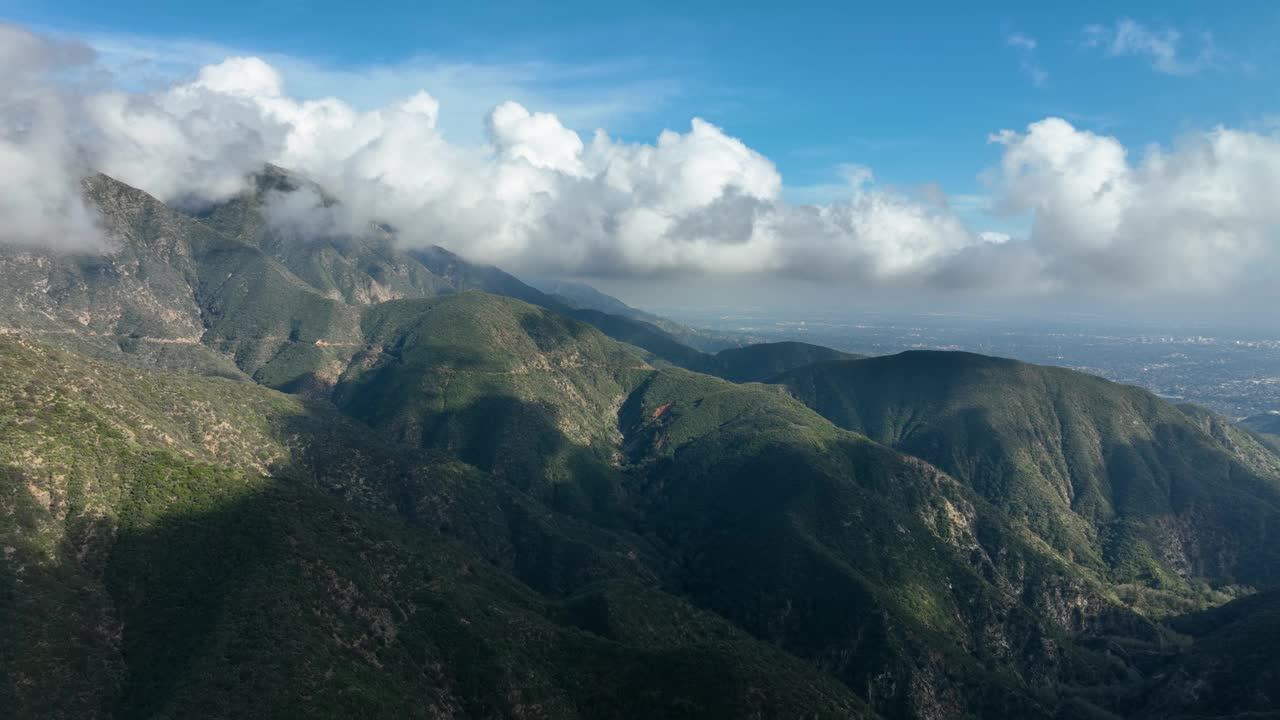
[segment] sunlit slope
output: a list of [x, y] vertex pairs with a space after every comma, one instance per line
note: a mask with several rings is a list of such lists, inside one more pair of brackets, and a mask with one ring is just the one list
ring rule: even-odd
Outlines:
[[912, 352], [888, 357], [813, 365], [776, 377], [796, 397], [837, 424], [938, 465], [1000, 507], [1071, 562], [1100, 571], [1115, 582], [1136, 584], [1190, 597], [1235, 584], [1269, 587], [1280, 581], [1280, 547], [1274, 532], [1280, 517], [1280, 479], [1275, 457], [1246, 433], [1232, 430], [1202, 414], [1170, 405], [1146, 391], [1067, 370], [961, 353]]

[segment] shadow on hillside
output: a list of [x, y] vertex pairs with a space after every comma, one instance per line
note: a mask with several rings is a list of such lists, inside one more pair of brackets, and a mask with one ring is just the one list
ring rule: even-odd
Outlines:
[[[612, 449], [581, 444], [567, 437], [557, 410], [551, 403], [531, 402], [494, 389], [485, 393], [483, 384], [471, 384], [455, 391], [450, 373], [486, 363], [480, 356], [469, 357], [462, 353], [449, 361], [451, 369], [422, 371], [442, 375], [432, 379], [429, 393], [420, 389], [413, 374], [393, 360], [341, 386], [334, 400], [343, 411], [367, 423], [390, 441], [418, 449], [443, 451], [513, 486], [560, 512], [591, 519], [606, 526], [616, 522], [620, 511], [618, 470], [613, 466]], [[481, 390], [467, 403], [450, 408], [453, 393], [472, 393]]]
[[[495, 503], [476, 497], [474, 515], [451, 515], [450, 524], [490, 523], [501, 531], [471, 535], [491, 560], [536, 589], [564, 592], [591, 575], [578, 572], [585, 562], [573, 553], [590, 553], [590, 543], [547, 530], [536, 517], [540, 503], [566, 516], [607, 528], [630, 516], [625, 527], [652, 536], [677, 569], [666, 575], [674, 590], [763, 639], [806, 658], [853, 686], [879, 697], [876, 704], [906, 712], [907, 687], [870, 689], [888, 664], [923, 655], [936, 631], [907, 621], [937, 596], [945, 599], [953, 583], [968, 582], [975, 598], [991, 591], [955, 561], [920, 568], [921, 558], [946, 555], [931, 545], [910, 549], [899, 523], [912, 523], [911, 508], [880, 504], [879, 489], [868, 486], [846, 500], [844, 484], [816, 470], [825, 464], [803, 454], [791, 456], [766, 448], [728, 452], [652, 469], [643, 488], [627, 487], [620, 473], [593, 449], [574, 444], [563, 434], [554, 407], [489, 393], [454, 411], [415, 414], [402, 437], [423, 448], [444, 450], [499, 479], [514, 492]], [[1069, 574], [1025, 551], [1010, 564], [1042, 563], [1041, 578], [1026, 577], [1025, 595], [996, 617], [981, 605], [945, 635], [981, 646], [987, 631], [1007, 634], [1014, 647], [1031, 655], [1011, 659], [994, 650], [976, 666], [955, 668], [955, 674], [930, 680], [955, 693], [984, 673], [1012, 671], [1014, 661], [1033, 667], [1022, 675], [1027, 682], [1049, 683], [1057, 671], [1049, 652], [1036, 649], [1046, 627], [1036, 612], [1057, 610], [1058, 593], [1079, 593]], [[1121, 644], [1154, 643], [1150, 628], [1127, 614], [1103, 614], [1089, 622], [1068, 618], [1083, 634], [1076, 642], [1095, 642], [1111, 654], [1112, 632]], [[1127, 673], [1128, 654], [1119, 652], [1115, 670], [1104, 664], [1080, 670], [1082, 680], [1125, 693], [1128, 679], [1113, 679], [1107, 673]], [[1149, 468], [1153, 448], [1133, 448], [1116, 452], [1116, 469], [1155, 483], [1160, 477], [1136, 468]], [[624, 433], [640, 420], [639, 388], [623, 405], [617, 422]], [[1013, 693], [979, 700], [1017, 715], [1027, 698]], [[856, 524], [845, 525], [850, 516], [824, 517], [824, 508], [844, 504], [869, 511]], [[941, 666], [898, 666], [898, 679], [927, 678]], [[405, 492], [417, 499], [398, 504], [419, 510], [428, 486]], [[1002, 556], [1011, 539], [1001, 537], [988, 548], [993, 557]], [[823, 493], [794, 503], [795, 488], [809, 488]], [[455, 489], [453, 513], [472, 504]], [[502, 519], [478, 509], [485, 503], [503, 508]], [[547, 564], [567, 563], [576, 575], [548, 569]], [[554, 551], [516, 555], [526, 548], [556, 546]], [[888, 478], [883, 468], [853, 474]], [[1000, 568], [1022, 580], [1025, 567]], [[506, 534], [498, 547], [479, 538]], [[441, 516], [418, 512], [417, 521]], [[627, 496], [629, 492], [653, 493], [652, 497]], [[901, 644], [917, 646], [905, 656]], [[821, 527], [831, 534], [819, 542]]]
[[587, 332], [589, 326], [585, 324], [571, 321], [564, 315], [548, 312], [529, 312], [521, 315], [520, 320], [521, 327], [534, 342], [540, 350], [544, 352], [560, 348], [565, 345], [563, 336], [567, 334], [572, 340], [577, 340]]
[[450, 451], [464, 462], [487, 472], [561, 513], [590, 520], [603, 527], [618, 527], [620, 520], [629, 516], [622, 498], [622, 479], [620, 471], [612, 465], [609, 449], [579, 444], [568, 438], [561, 428], [556, 409], [548, 404], [531, 402], [504, 395], [486, 395], [459, 409], [419, 418], [419, 442], [422, 447]]
[[454, 708], [468, 715], [489, 716], [506, 701], [489, 688], [488, 680], [501, 675], [500, 652], [458, 620], [478, 608], [492, 579], [482, 571], [459, 586], [457, 577], [469, 577], [477, 561], [459, 547], [407, 529], [393, 519], [365, 514], [288, 481], [263, 480], [233, 497], [223, 497], [214, 487], [172, 488], [169, 480], [160, 480], [166, 492], [212, 495], [199, 511], [167, 506], [140, 523], [124, 517], [104, 575], [121, 628], [124, 687], [112, 712], [117, 719], [183, 716], [230, 717], [409, 717]]
[[662, 564], [645, 542], [627, 533], [632, 520], [622, 502], [620, 475], [596, 450], [572, 443], [557, 429], [551, 408], [502, 396], [488, 396], [457, 412], [433, 414], [416, 419], [422, 434], [401, 443], [399, 433], [371, 429], [361, 422], [332, 416], [327, 423], [308, 413], [287, 417], [280, 431], [282, 437], [302, 438], [292, 464], [271, 468], [274, 475], [319, 490], [363, 510], [389, 514], [432, 535], [459, 541], [538, 591], [563, 597], [605, 577], [627, 577], [656, 582]]
[[[124, 518], [104, 575], [122, 629], [123, 691], [107, 713], [123, 719], [177, 716], [242, 717], [418, 717], [422, 716], [519, 717], [530, 702], [590, 717], [615, 718], [642, 716], [682, 718], [742, 716], [745, 707], [764, 703], [781, 708], [803, 689], [770, 681], [779, 668], [733, 653], [739, 635], [686, 639], [681, 626], [703, 620], [661, 613], [640, 596], [652, 587], [638, 586], [627, 605], [642, 615], [620, 618], [635, 638], [604, 639], [585, 629], [570, 607], [539, 597], [489, 569], [469, 549], [383, 517], [363, 514], [290, 481], [263, 480], [231, 498], [212, 486], [175, 487], [172, 476], [155, 478], [159, 493], [143, 493], [164, 503], [145, 518]], [[211, 495], [195, 509], [173, 499], [179, 492], [188, 497]], [[599, 583], [589, 593], [606, 592]]]
[[[352, 369], [346, 371], [333, 391], [333, 403], [347, 414], [375, 426], [382, 424], [406, 407], [412, 407], [423, 394], [423, 377], [445, 377], [445, 381], [456, 373], [494, 371], [493, 357], [475, 348], [463, 345], [453, 345], [431, 348], [429, 352], [410, 345], [411, 332], [399, 336], [393, 344], [360, 351], [351, 360]], [[413, 438], [402, 437], [397, 440], [414, 444]]]
[[1150, 680], [1143, 689], [1141, 708], [1147, 717], [1273, 717], [1280, 702], [1280, 687], [1273, 681], [1280, 671], [1280, 659], [1274, 651], [1280, 640], [1280, 593], [1270, 591], [1247, 596], [1216, 607], [1167, 619], [1165, 624], [1186, 637], [1187, 643], [1151, 659]]
[[[6, 717], [55, 718], [94, 717], [108, 713], [120, 688], [120, 659], [113, 640], [112, 606], [101, 586], [101, 566], [109, 549], [111, 525], [100, 517], [86, 517], [69, 510], [61, 498], [41, 492], [47, 488], [22, 467], [0, 462], [0, 614], [0, 707], [8, 711]], [[52, 548], [48, 544], [52, 537], [59, 540]], [[65, 534], [58, 526], [65, 518]]]
[[215, 653], [226, 653], [228, 663], [242, 660], [247, 649], [231, 646], [215, 650], [220, 629], [240, 623], [260, 623], [266, 618], [238, 617], [227, 598], [239, 595], [244, 608], [258, 608], [261, 600], [252, 598], [271, 593], [279, 579], [270, 569], [287, 553], [291, 521], [278, 491], [254, 495], [199, 514], [166, 514], [142, 524], [123, 523], [103, 576], [123, 630], [120, 649], [126, 666], [125, 682], [115, 714], [122, 718], [147, 718], [165, 714], [181, 682], [200, 674], [195, 667]]

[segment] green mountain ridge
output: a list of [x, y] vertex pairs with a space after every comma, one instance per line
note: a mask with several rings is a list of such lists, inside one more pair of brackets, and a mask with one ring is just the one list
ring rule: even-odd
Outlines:
[[1280, 566], [1272, 529], [1280, 515], [1280, 485], [1275, 456], [1252, 437], [1223, 421], [1214, 425], [1209, 414], [1173, 407], [1146, 391], [1065, 370], [969, 354], [920, 351], [890, 357], [819, 364], [785, 373], [773, 379], [834, 423], [936, 464], [1008, 511], [1057, 552], [1117, 583], [1187, 597], [1205, 582], [1210, 588], [1274, 586]]
[[[673, 322], [629, 307], [586, 286], [554, 285], [562, 291], [577, 287], [574, 299], [544, 292], [497, 268], [470, 263], [439, 246], [398, 250], [394, 233], [382, 226], [370, 226], [362, 235], [339, 234], [303, 237], [299, 226], [269, 221], [271, 200], [304, 189], [327, 204], [337, 203], [310, 180], [270, 165], [255, 177], [255, 186], [232, 199], [196, 214], [198, 219], [224, 235], [261, 250], [327, 297], [360, 306], [397, 299], [422, 298], [473, 290], [515, 298], [591, 324], [613, 338], [645, 350], [653, 360], [713, 374], [751, 374], [755, 380], [811, 360], [796, 350], [799, 343], [768, 343], [759, 348], [778, 347], [769, 372], [740, 367], [749, 359], [733, 360], [733, 355], [707, 353], [687, 345], [723, 346]], [[808, 346], [810, 353], [830, 352], [823, 348]], [[589, 302], [583, 303], [583, 288], [591, 293]]]
[[803, 343], [775, 343], [702, 353], [646, 320], [569, 305], [495, 268], [473, 265], [442, 248], [398, 250], [392, 229], [374, 225], [360, 235], [317, 236], [266, 221], [271, 193], [324, 190], [287, 171], [269, 167], [243, 195], [189, 217], [102, 175], [86, 182], [115, 246], [99, 256], [0, 248], [0, 470], [0, 704], [19, 717], [1078, 717], [1222, 716], [1271, 710], [1260, 641], [1273, 631], [1280, 459], [1258, 436], [1211, 414], [1078, 373], [959, 353], [914, 353], [866, 359]]
[[[798, 707], [819, 717], [858, 717], [868, 712], [848, 691], [728, 624], [619, 573], [562, 601], [533, 592], [498, 569], [506, 562], [548, 571], [555, 565], [632, 564], [618, 547], [613, 559], [584, 557], [607, 545], [596, 538], [587, 546], [570, 523], [520, 514], [521, 496], [484, 483], [466, 466], [429, 456], [404, 460], [404, 448], [381, 448], [375, 435], [331, 413], [253, 384], [146, 373], [85, 360], [21, 341], [1, 340], [4, 457], [24, 462], [2, 464], [5, 562], [0, 566], [1, 700], [18, 717], [200, 717], [526, 715], [528, 705], [556, 717], [748, 715]], [[437, 529], [444, 520], [461, 525], [485, 522], [484, 549], [474, 549]], [[608, 634], [578, 630], [580, 615], [635, 618]], [[493, 546], [506, 535], [511, 559]]]
[[[177, 571], [177, 566], [162, 566], [131, 582], [127, 572], [123, 580], [113, 573], [140, 561], [146, 564], [137, 569], [152, 568], [151, 553], [177, 554], [178, 562], [204, 568], [211, 561], [201, 554], [207, 541], [220, 556], [246, 557], [246, 561], [258, 562], [259, 547], [266, 540], [255, 533], [274, 534], [286, 531], [274, 529], [276, 520], [264, 528], [256, 528], [263, 520], [258, 515], [281, 516], [287, 521], [293, 512], [322, 512], [314, 503], [321, 502], [320, 495], [340, 497], [355, 507], [391, 515], [392, 508], [403, 505], [405, 492], [425, 495], [413, 501], [412, 517], [433, 517], [427, 527], [448, 528], [471, 525], [490, 511], [484, 510], [486, 504], [474, 504], [467, 498], [470, 493], [487, 493], [482, 475], [445, 463], [442, 469], [437, 462], [424, 460], [424, 467], [412, 471], [418, 478], [410, 488], [401, 487], [404, 466], [385, 465], [391, 461], [380, 458], [378, 442], [363, 436], [359, 428], [324, 411], [307, 411], [297, 401], [245, 383], [216, 380], [196, 381], [202, 393], [197, 399], [184, 397], [193, 381], [134, 371], [118, 371], [121, 375], [112, 378], [112, 370], [102, 365], [89, 368], [105, 391], [95, 388], [88, 402], [81, 400], [83, 394], [61, 393], [55, 400], [46, 396], [79, 384], [74, 357], [55, 357], [51, 362], [64, 373], [49, 387], [33, 382], [33, 376], [51, 361], [35, 362], [16, 351], [15, 365], [26, 368], [26, 374], [15, 370], [5, 376], [13, 378], [12, 392], [24, 397], [42, 397], [41, 406], [58, 417], [78, 418], [89, 427], [80, 430], [63, 419], [59, 421], [59, 434], [39, 444], [25, 432], [27, 423], [20, 413], [13, 417], [20, 429], [4, 433], [18, 443], [14, 449], [35, 447], [23, 453], [29, 456], [33, 453], [40, 459], [34, 476], [29, 469], [12, 469], [18, 482], [38, 488], [31, 497], [46, 498], [45, 513], [34, 513], [36, 522], [57, 528], [60, 519], [67, 529], [63, 533], [82, 527], [83, 517], [93, 518], [88, 534], [73, 542], [77, 559], [95, 554], [106, 554], [107, 575], [100, 582], [106, 584], [111, 606], [122, 610], [127, 617], [117, 619], [125, 628], [125, 644], [135, 649], [125, 653], [134, 657], [151, 658], [153, 653], [162, 653], [155, 666], [135, 667], [129, 663], [121, 672], [132, 678], [138, 672], [144, 678], [159, 674], [166, 685], [183, 686], [184, 679], [171, 677], [173, 670], [163, 654], [173, 652], [163, 635], [151, 635], [147, 624], [157, 615], [161, 618], [180, 616], [206, 623], [212, 619], [200, 616], [204, 605], [195, 599], [206, 593], [189, 585], [206, 582], [203, 573], [192, 579]], [[654, 472], [622, 472], [617, 479], [631, 488], [631, 497], [644, 498], [644, 503], [624, 502], [622, 498], [612, 499], [617, 506], [612, 515], [632, 518], [619, 527], [588, 531], [572, 517], [589, 517], [599, 510], [568, 505], [569, 516], [554, 520], [554, 526], [577, 528], [576, 532], [590, 533], [590, 545], [583, 541], [557, 541], [571, 546], [562, 551], [551, 550], [552, 558], [512, 559], [511, 569], [534, 586], [578, 594], [591, 587], [577, 584], [602, 572], [605, 576], [637, 579], [637, 571], [610, 569], [616, 562], [592, 557], [597, 552], [594, 548], [614, 546], [618, 554], [631, 545], [625, 556], [638, 558], [659, 555], [653, 569], [639, 572], [638, 578], [683, 589], [678, 596], [689, 596], [697, 607], [716, 608], [718, 614], [744, 624], [768, 622], [777, 612], [752, 607], [720, 606], [734, 598], [746, 598], [760, 589], [756, 583], [775, 588], [787, 587], [772, 574], [782, 571], [795, 572], [795, 561], [807, 558], [803, 567], [830, 575], [830, 581], [843, 583], [871, 606], [900, 616], [909, 625], [890, 632], [890, 637], [864, 648], [861, 663], [839, 669], [851, 678], [883, 673], [885, 664], [892, 662], [905, 677], [924, 673], [929, 680], [919, 681], [948, 687], [957, 682], [956, 674], [982, 677], [986, 673], [979, 665], [958, 671], [937, 666], [916, 667], [911, 653], [904, 650], [898, 643], [907, 643], [909, 648], [936, 641], [928, 623], [938, 623], [933, 603], [947, 600], [947, 593], [932, 595], [940, 591], [940, 586], [901, 589], [886, 596], [878, 584], [871, 584], [861, 574], [837, 581], [845, 571], [843, 562], [833, 563], [829, 556], [834, 551], [828, 539], [815, 545], [810, 530], [795, 534], [794, 528], [784, 535], [794, 538], [779, 546], [774, 539], [769, 556], [757, 556], [753, 565], [763, 557], [777, 557], [776, 564], [766, 565], [765, 577], [732, 572], [745, 559], [740, 554], [763, 529], [778, 528], [770, 518], [779, 516], [777, 501], [796, 496], [797, 491], [776, 472], [763, 472], [756, 465], [764, 459], [786, 453], [788, 466], [813, 467], [810, 482], [840, 496], [856, 494], [845, 501], [855, 507], [874, 502], [884, 506], [872, 515], [882, 520], [879, 528], [871, 532], [900, 537], [904, 524], [913, 528], [928, 545], [935, 542], [926, 538], [933, 533], [896, 505], [847, 485], [853, 466], [868, 462], [897, 464], [899, 472], [912, 472], [911, 465], [852, 438], [842, 440], [839, 433], [805, 410], [768, 389], [742, 388], [681, 371], [657, 371], [639, 389], [643, 394], [631, 399], [632, 406], [638, 405], [641, 427], [628, 427], [625, 434], [637, 437], [653, 432], [657, 437], [639, 454], [633, 454], [631, 465], [654, 467]], [[718, 494], [712, 486], [689, 497], [687, 488], [694, 483], [737, 483], [754, 477], [758, 482], [773, 478], [773, 483], [755, 491], [767, 495], [738, 509], [742, 527], [728, 542], [715, 529], [723, 519], [713, 503], [709, 504], [704, 494]], [[138, 683], [152, 683], [152, 680], [129, 679], [122, 701], [125, 714], [178, 702], [178, 707], [187, 702], [182, 693], [191, 693], [204, 700], [227, 701], [217, 696], [216, 689], [197, 685], [174, 695], [149, 687], [131, 690]], [[791, 620], [795, 627], [773, 628], [772, 633], [781, 633], [781, 641], [795, 644], [793, 652], [805, 654], [825, 652], [831, 638], [814, 647], [803, 639], [810, 636], [815, 622], [835, 622], [857, 607], [842, 602], [816, 616]], [[808, 426], [812, 431], [845, 448], [837, 456], [857, 450], [839, 468], [818, 468], [823, 455], [801, 446], [807, 443], [795, 436], [794, 425]], [[738, 467], [719, 464], [717, 472], [709, 473], [697, 465], [671, 461], [676, 454], [721, 458], [725, 446], [738, 446], [748, 439], [761, 444], [758, 451], [737, 454], [744, 459]], [[743, 406], [764, 400], [780, 406], [768, 416], [779, 424], [776, 431], [743, 420], [732, 431], [724, 430], [726, 418], [740, 417]], [[102, 477], [94, 463], [85, 463], [83, 446], [74, 443], [96, 442], [98, 449], [91, 457], [103, 457], [120, 470], [106, 473], [112, 483], [98, 487], [77, 485], [74, 479], [81, 473]], [[298, 612], [284, 605], [273, 580], [261, 578], [250, 584], [255, 604], [286, 614]], [[131, 544], [131, 533], [141, 532], [155, 522], [172, 522], [180, 535], [143, 545], [154, 549], [140, 549]], [[262, 622], [246, 608], [248, 616], [229, 627], [215, 626], [219, 633], [228, 634], [215, 645], [235, 646], [248, 640], [242, 636]], [[231, 536], [226, 528], [201, 536], [202, 514], [215, 511], [220, 517], [224, 503], [237, 507], [244, 500], [246, 509], [231, 513], [235, 520], [219, 520], [215, 528], [232, 521]], [[895, 708], [925, 701], [913, 697], [907, 688], [881, 688], [875, 700]], [[861, 538], [865, 530], [840, 542], [849, 544], [841, 553], [873, 554], [888, 538]], [[288, 442], [282, 445], [270, 441], [282, 421], [276, 414], [300, 414], [302, 419], [282, 423], [300, 433], [293, 442], [303, 444], [295, 451]], [[309, 539], [305, 547], [312, 552], [324, 547], [323, 522], [309, 531], [296, 528], [287, 531], [291, 535], [303, 532]], [[502, 523], [467, 538], [485, 548], [503, 535]], [[1016, 687], [1004, 691], [1008, 696], [1000, 702], [1033, 709], [1037, 704]], [[647, 407], [667, 405], [668, 410], [656, 419], [672, 417], [671, 426], [654, 427], [643, 418], [652, 416]], [[14, 637], [29, 637], [31, 633], [77, 629], [68, 627], [64, 617], [51, 618], [57, 627], [23, 628], [24, 631]], [[26, 570], [9, 584], [28, 598], [30, 577]], [[950, 688], [946, 700], [954, 710], [968, 702], [956, 688]], [[165, 408], [192, 408], [191, 416], [165, 421]], [[173, 598], [165, 595], [165, 584], [173, 574], [183, 583]], [[297, 621], [284, 618], [282, 642], [302, 630], [294, 630]], [[213, 663], [215, 667], [244, 656], [199, 658], [199, 664]], [[231, 550], [219, 538], [253, 543], [251, 549]], [[142, 423], [156, 428], [161, 440], [149, 440], [140, 430]], [[722, 670], [710, 662], [696, 671], [723, 678]], [[71, 555], [49, 568], [52, 573], [67, 573]], [[289, 591], [291, 597], [319, 592], [312, 585]], [[270, 659], [276, 657], [267, 648], [255, 645], [254, 655]], [[40, 614], [15, 612], [13, 616], [27, 622], [41, 618]], [[317, 681], [288, 675], [298, 687], [309, 687]], [[354, 449], [359, 459], [353, 463], [333, 464], [332, 459], [350, 457]], [[836, 538], [846, 534], [831, 521], [832, 527], [822, 532]], [[790, 582], [808, 586], [807, 571], [795, 576]], [[572, 665], [557, 665], [557, 673], [577, 674]], [[59, 508], [78, 505], [83, 511], [63, 514]], [[775, 651], [749, 651], [740, 661]], [[136, 605], [140, 614], [130, 621], [127, 608]], [[382, 678], [373, 683], [371, 692], [383, 692]], [[964, 575], [963, 564], [953, 563], [951, 572]], [[669, 486], [679, 493], [673, 496], [654, 487]], [[948, 629], [948, 633], [960, 632], [963, 638], [976, 630]], [[116, 444], [100, 442], [102, 437], [121, 437]], [[271, 499], [267, 506], [258, 505], [259, 493]], [[397, 549], [387, 563], [412, 549]], [[322, 430], [327, 423], [338, 423], [335, 432]], [[694, 406], [691, 411], [676, 406], [683, 400]], [[793, 547], [788, 553], [796, 556], [777, 556], [778, 550]], [[508, 487], [516, 478], [494, 479]], [[311, 459], [306, 455], [308, 448], [322, 454]], [[220, 593], [228, 588], [221, 584], [209, 591]], [[547, 548], [547, 540], [532, 544], [536, 548]], [[294, 559], [305, 567], [313, 558]], [[510, 630], [488, 631], [497, 638]], [[21, 540], [23, 527], [15, 528], [14, 535]], [[915, 568], [898, 565], [897, 574]], [[710, 699], [716, 702], [725, 701], [717, 692]], [[14, 402], [14, 408], [28, 407], [30, 403]], [[438, 474], [449, 478], [442, 489]], [[96, 537], [106, 541], [101, 548], [94, 544]], [[77, 457], [72, 473], [66, 463]], [[511, 652], [529, 652], [523, 644]], [[635, 595], [641, 588], [630, 588], [626, 594]], [[577, 600], [593, 606], [602, 601]], [[634, 536], [656, 539], [627, 541]], [[276, 481], [293, 482], [282, 489]], [[882, 476], [869, 471], [868, 480]], [[777, 659], [766, 663], [769, 668], [776, 667]], [[147, 449], [163, 442], [162, 450]], [[290, 502], [304, 509], [289, 510]], [[307, 443], [314, 433], [323, 437]], [[217, 574], [240, 569], [218, 569]], [[159, 385], [155, 390], [139, 383]], [[689, 537], [690, 528], [702, 528]], [[101, 408], [111, 409], [104, 419]], [[33, 508], [24, 508], [24, 515], [30, 515]], [[663, 600], [667, 604], [690, 601]], [[684, 648], [687, 639], [675, 643]], [[360, 651], [354, 654], [370, 662]], [[33, 659], [23, 656], [22, 665]], [[873, 611], [867, 619], [880, 617]], [[104, 422], [115, 431], [100, 427]], [[766, 629], [762, 626], [754, 628], [758, 633]], [[923, 612], [926, 617], [910, 619]], [[310, 422], [320, 427], [306, 428]], [[644, 621], [652, 628], [653, 619]], [[305, 491], [304, 498], [293, 497]], [[571, 712], [567, 707], [561, 717]]]
[[735, 382], [764, 382], [781, 373], [817, 363], [844, 360], [860, 359], [864, 356], [835, 350], [821, 346], [795, 341], [776, 342], [756, 344], [722, 350], [696, 369]]

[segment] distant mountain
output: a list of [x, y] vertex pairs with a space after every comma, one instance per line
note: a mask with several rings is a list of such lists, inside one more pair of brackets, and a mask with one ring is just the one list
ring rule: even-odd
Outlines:
[[265, 210], [272, 194], [308, 189], [314, 197], [327, 198], [325, 191], [310, 181], [281, 168], [267, 166], [249, 190], [196, 216], [223, 234], [259, 248], [324, 295], [350, 303], [367, 304], [395, 299], [426, 298], [470, 289], [519, 299], [591, 324], [613, 338], [647, 351], [654, 360], [739, 381], [757, 380], [809, 362], [850, 356], [823, 347], [798, 343], [767, 343], [745, 348], [729, 347], [713, 355], [693, 347], [723, 347], [726, 343], [628, 305], [585, 284], [560, 281], [541, 281], [541, 290], [495, 267], [474, 264], [441, 247], [397, 250], [394, 235], [383, 227], [371, 226], [360, 236], [299, 237], [289, 226], [268, 223]]
[[644, 322], [657, 328], [675, 340], [703, 352], [713, 353], [747, 344], [745, 339], [721, 333], [692, 329], [663, 317], [632, 307], [612, 296], [608, 295], [585, 283], [551, 279], [534, 279], [531, 284], [574, 310], [591, 310]]
[[229, 238], [261, 250], [325, 296], [348, 303], [365, 304], [406, 297], [426, 297], [457, 289], [454, 282], [431, 270], [397, 247], [394, 234], [386, 227], [370, 224], [357, 234], [328, 232], [319, 236], [304, 225], [284, 220], [273, 221], [268, 217], [270, 204], [299, 191], [307, 192], [307, 197], [336, 207], [336, 202], [322, 188], [305, 178], [275, 166], [268, 166], [252, 178], [252, 185], [245, 191], [221, 203], [201, 209], [194, 217]]
[[660, 317], [632, 307], [620, 300], [584, 283], [552, 279], [535, 279], [530, 281], [533, 286], [544, 292], [556, 297], [567, 305], [576, 309], [589, 309], [639, 319], [648, 322], [663, 321]]
[[59, 254], [7, 247], [0, 251], [0, 284], [9, 299], [0, 317], [6, 326], [39, 332], [49, 339], [101, 354], [177, 370], [255, 378], [278, 387], [296, 380], [294, 369], [303, 358], [310, 367], [323, 364], [329, 355], [324, 348], [351, 344], [357, 338], [358, 312], [343, 302], [327, 297], [263, 251], [222, 235], [205, 224], [171, 210], [146, 194], [101, 175], [86, 180], [86, 194], [98, 208], [114, 249], [106, 254]]
[[439, 246], [399, 249], [392, 230], [371, 224], [361, 235], [345, 234], [299, 237], [305, 227], [268, 221], [270, 200], [304, 189], [314, 198], [328, 198], [324, 190], [309, 180], [283, 169], [270, 166], [254, 177], [254, 186], [232, 199], [201, 211], [196, 217], [223, 234], [264, 251], [326, 296], [361, 305], [391, 300], [434, 297], [450, 293], [475, 290], [519, 299], [554, 311], [575, 315], [625, 342], [638, 338], [658, 357], [681, 366], [699, 355], [656, 326], [632, 316], [638, 314], [614, 299], [613, 304], [629, 310], [628, 314], [594, 313], [562, 298], [542, 291], [497, 268], [472, 263]]
[[704, 354], [643, 319], [568, 304], [495, 268], [472, 264], [442, 248], [399, 250], [390, 227], [332, 236], [269, 223], [264, 213], [270, 193], [302, 190], [307, 180], [269, 167], [243, 195], [189, 216], [101, 175], [85, 185], [115, 246], [97, 256], [0, 247], [0, 704], [14, 717], [461, 717], [516, 718], [745, 717], [867, 718], [1206, 716], [1275, 711], [1265, 642], [1274, 631], [1271, 599], [1280, 586], [1280, 457], [1255, 435], [1203, 410], [1171, 406], [1149, 393], [1076, 373], [961, 353], [914, 353], [863, 359], [804, 343], [773, 343]]
[[326, 198], [324, 191], [301, 176], [269, 165], [245, 192], [191, 216], [175, 211], [142, 192], [100, 174], [86, 181], [86, 195], [99, 208], [115, 249], [109, 254], [56, 255], [0, 245], [0, 282], [17, 301], [0, 311], [0, 327], [36, 328], [80, 348], [177, 370], [235, 376], [245, 373], [270, 386], [287, 389], [330, 387], [341, 362], [359, 346], [358, 307], [390, 300], [433, 297], [472, 289], [520, 299], [592, 324], [610, 336], [648, 351], [654, 360], [714, 373], [736, 371], [647, 321], [569, 305], [496, 268], [473, 264], [440, 247], [400, 250], [391, 231], [372, 225], [361, 235], [299, 236], [296, 227], [268, 222], [267, 207], [273, 194], [309, 189], [313, 197]]
[[632, 345], [648, 353], [650, 360], [704, 373], [737, 382], [763, 381], [780, 373], [816, 362], [838, 359], [852, 359], [860, 356], [806, 343], [788, 341], [756, 344], [726, 349], [713, 354], [698, 351], [677, 341], [669, 334], [650, 323], [594, 310], [581, 309], [563, 311], [566, 315], [590, 324], [616, 340]]
[[785, 341], [750, 345], [721, 351], [703, 363], [698, 369], [702, 371], [736, 382], [762, 382], [787, 371], [817, 363], [857, 359], [863, 356], [842, 352], [825, 347], [801, 342]]

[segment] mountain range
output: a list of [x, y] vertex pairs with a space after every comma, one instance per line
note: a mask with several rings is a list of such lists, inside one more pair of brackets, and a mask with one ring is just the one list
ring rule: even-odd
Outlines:
[[913, 352], [869, 359], [799, 342], [744, 346], [646, 314], [586, 287], [543, 280], [540, 288], [437, 247], [405, 248], [385, 224], [350, 232], [281, 221], [272, 203], [301, 190], [337, 203], [307, 178], [268, 166], [235, 198], [196, 210], [175, 208], [102, 174], [83, 183], [109, 241], [103, 252], [68, 253], [0, 243], [0, 704], [18, 718], [301, 717], [627, 718], [1280, 717], [1280, 456], [1268, 436], [1200, 410], [1080, 373], [963, 353]]

